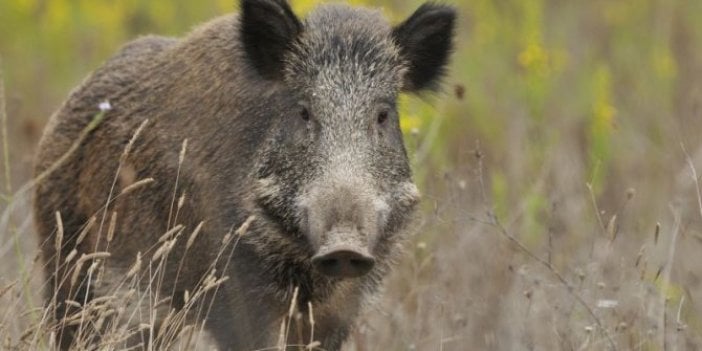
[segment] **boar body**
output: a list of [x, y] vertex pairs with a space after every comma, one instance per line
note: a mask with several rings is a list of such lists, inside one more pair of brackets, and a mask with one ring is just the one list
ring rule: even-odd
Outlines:
[[[419, 197], [414, 187], [394, 105], [399, 91], [417, 91], [435, 86], [447, 61], [453, 27], [453, 9], [436, 5], [425, 5], [399, 27], [391, 28], [376, 11], [336, 5], [322, 6], [301, 22], [283, 0], [243, 0], [242, 14], [221, 17], [199, 27], [183, 39], [147, 36], [126, 45], [76, 89], [49, 122], [39, 147], [36, 172], [51, 172], [36, 186], [35, 215], [49, 278], [46, 296], [61, 327], [56, 333], [62, 348], [99, 342], [111, 325], [124, 325], [132, 335], [124, 346], [159, 342], [162, 321], [170, 311], [183, 312], [183, 323], [204, 323], [221, 349], [243, 350], [274, 346], [291, 303], [305, 318], [285, 322], [298, 324], [300, 332], [290, 333], [287, 343], [310, 344], [309, 305], [313, 306], [315, 339], [325, 349], [339, 349], [354, 321], [396, 259]], [[61, 324], [80, 309], [66, 299], [86, 306], [97, 297], [113, 295], [117, 299], [136, 291], [137, 298], [127, 299], [102, 329]], [[77, 256], [109, 251], [109, 256], [77, 264], [78, 258], [64, 262], [74, 249]], [[57, 244], [57, 211], [61, 217], [63, 236]], [[198, 297], [197, 292], [223, 277], [220, 283]], [[110, 108], [100, 113], [97, 106], [109, 100]]]

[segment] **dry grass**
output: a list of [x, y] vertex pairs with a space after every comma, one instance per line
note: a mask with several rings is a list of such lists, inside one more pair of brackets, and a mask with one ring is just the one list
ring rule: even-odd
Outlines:
[[[702, 151], [691, 157], [682, 146], [679, 168], [668, 179], [677, 190], [657, 207], [666, 208], [649, 228], [638, 227], [637, 209], [646, 208], [637, 197], [637, 191], [628, 188], [620, 194], [622, 201], [612, 210], [605, 210], [587, 181], [570, 194], [561, 194], [559, 188], [548, 188], [546, 177], [560, 174], [561, 165], [550, 163], [533, 185], [558, 200], [545, 215], [547, 241], [534, 243], [520, 233], [526, 204], [516, 203], [508, 217], [500, 218], [490, 202], [484, 177], [486, 153], [476, 149], [461, 170], [428, 175], [426, 181], [424, 220], [405, 261], [390, 278], [386, 293], [366, 312], [347, 348], [362, 350], [487, 348], [491, 349], [640, 350], [676, 350], [695, 349], [700, 345], [697, 268], [702, 204], [696, 165], [702, 163]], [[187, 199], [179, 196], [177, 186], [173, 191], [172, 224], [154, 246], [144, 251], [151, 258], [145, 263], [140, 252], [121, 280], [108, 286], [108, 293], [91, 301], [64, 301], [68, 307], [60, 323], [78, 326], [76, 349], [88, 349], [93, 334], [101, 334], [100, 349], [123, 349], [126, 341], [138, 337], [158, 348], [187, 349], [211, 347], [201, 325], [194, 324], [188, 314], [206, 315], [212, 306], [202, 302], [205, 295], [229, 279], [212, 269], [193, 292], [186, 292], [184, 309], [177, 311], [169, 306], [172, 296], [159, 296], [165, 266], [178, 264], [167, 259], [176, 241], [187, 240], [186, 249], [196, 240], [200, 227], [187, 234], [177, 222], [177, 213]], [[51, 349], [61, 338], [51, 317], [60, 302], [54, 297], [45, 309], [37, 293], [45, 288], [42, 278], [43, 264], [37, 254], [39, 245], [62, 246], [64, 237], [61, 213], [57, 212], [55, 241], [35, 244], [31, 226], [25, 223], [27, 216], [27, 193], [38, 180], [34, 178], [15, 193], [3, 214], [3, 278], [0, 329], [4, 349]], [[63, 282], [75, 287], [81, 270], [87, 271], [86, 278], [99, 288], [109, 251], [78, 255], [75, 249], [66, 257], [55, 257], [58, 268], [67, 272]], [[283, 349], [301, 316], [295, 309], [297, 293], [292, 296], [290, 312], [281, 318], [279, 343], [270, 348]], [[108, 249], [119, 214], [105, 210], [89, 219], [79, 237], [94, 225], [105, 227]], [[238, 237], [244, 234], [254, 217], [225, 236], [217, 260], [226, 260], [234, 254]], [[116, 196], [129, 196], [154, 180], [142, 179], [129, 186]], [[297, 346], [312, 349], [318, 343]], [[179, 162], [185, 158], [185, 141]]]
[[[357, 333], [353, 347], [360, 350], [407, 349], [431, 350], [495, 349], [502, 350], [694, 350], [702, 347], [699, 268], [702, 237], [702, 202], [696, 165], [702, 164], [702, 151], [698, 143], [696, 156], [690, 157], [683, 147], [663, 183], [654, 186], [674, 190], [659, 199], [639, 199], [637, 194], [657, 191], [653, 189], [623, 189], [617, 194], [608, 194], [616, 200], [602, 204], [590, 184], [585, 180], [569, 192], [548, 182], [563, 183], [571, 180], [550, 178], [573, 177], [562, 174], [568, 165], [547, 163], [540, 179], [533, 180], [533, 185], [551, 201], [541, 220], [545, 231], [537, 241], [523, 233], [526, 204], [522, 201], [514, 202], [505, 218], [498, 218], [484, 190], [483, 151], [475, 150], [476, 159], [468, 159], [462, 169], [431, 173], [427, 185], [427, 209], [424, 223], [409, 256], [390, 281], [387, 292], [373, 311], [367, 314]], [[655, 218], [645, 218], [641, 215], [654, 212]], [[580, 173], [575, 179], [585, 179]]]
[[[438, 110], [427, 114], [413, 102], [407, 110], [430, 121], [406, 136], [424, 198], [421, 223], [403, 261], [387, 280], [385, 293], [366, 310], [345, 350], [702, 350], [702, 179], [702, 117], [702, 53], [695, 5], [662, 1], [640, 9], [626, 2], [577, 2], [545, 1], [542, 9], [527, 9], [527, 2], [473, 2], [460, 3], [461, 9], [475, 11], [475, 28], [463, 23], [457, 62], [448, 85], [456, 94], [443, 94]], [[3, 166], [2, 213], [0, 223], [0, 349], [49, 349], [53, 344], [55, 326], [49, 317], [56, 302], [45, 309], [42, 303], [43, 265], [38, 255], [39, 245], [58, 245], [62, 242], [36, 243], [27, 196], [37, 179], [29, 175], [31, 151], [23, 148], [36, 142], [36, 137], [18, 132], [29, 114], [7, 119], [4, 88], [0, 77], [0, 119], [2, 123]], [[191, 323], [182, 311], [172, 311], [169, 298], [149, 289], [143, 282], [159, 283], [165, 266], [181, 264], [168, 259], [173, 243], [185, 240], [187, 249], [198, 239], [199, 227], [188, 233], [177, 226], [178, 210], [188, 199], [173, 188], [171, 228], [157, 245], [139, 255], [125, 268], [123, 279], [101, 300], [67, 302], [73, 308], [63, 319], [79, 326], [83, 337], [99, 329], [104, 349], [121, 349], [126, 337], [155, 338], [154, 345], [176, 349], [208, 349], [212, 346], [201, 325]], [[90, 272], [86, 278], [101, 281], [101, 268], [109, 253], [81, 256], [76, 253], [55, 259], [67, 269], [66, 281], [70, 283], [78, 265]], [[207, 291], [215, 291], [227, 278], [211, 270], [195, 290], [183, 297], [192, 312], [206, 314], [210, 306], [198, 303]], [[303, 316], [292, 309], [281, 318], [280, 341], [296, 333], [295, 322], [305, 318], [313, 324], [313, 315]], [[119, 220], [119, 213], [98, 212], [84, 227], [102, 227], [109, 242], [110, 223]], [[225, 260], [235, 253], [236, 241], [246, 228], [232, 228], [217, 259]], [[522, 21], [543, 26], [537, 43], [522, 43]], [[672, 58], [677, 74], [665, 79], [644, 71], [652, 61], [666, 73], [666, 57]], [[152, 179], [141, 179], [113, 196], [122, 197], [147, 189]], [[570, 61], [559, 71], [557, 66], [560, 50], [566, 52]], [[47, 116], [58, 100], [35, 107]], [[607, 127], [596, 130], [593, 114], [603, 118]], [[532, 13], [544, 15], [531, 22], [523, 18]], [[180, 161], [187, 160], [187, 145], [184, 141]], [[164, 316], [167, 323], [155, 325], [156, 316]], [[128, 310], [128, 306], [142, 306], [141, 313]]]
[[[124, 274], [112, 275], [105, 281], [103, 276], [107, 270], [105, 261], [112, 258], [108, 248], [113, 240], [119, 214], [113, 210], [108, 216], [109, 205], [118, 198], [132, 193], [155, 181], [150, 178], [137, 181], [124, 188], [117, 196], [113, 195], [118, 174], [147, 121], [137, 128], [122, 154], [111, 192], [102, 210], [92, 216], [77, 235], [75, 246], [65, 258], [59, 255], [67, 250], [62, 216], [58, 210], [55, 214], [56, 227], [52, 242], [35, 243], [35, 248], [17, 248], [18, 258], [24, 261], [23, 250], [36, 252], [37, 256], [30, 262], [19, 262], [31, 266], [26, 273], [23, 267], [9, 274], [20, 276], [1, 290], [0, 298], [7, 298], [9, 303], [1, 311], [0, 336], [4, 336], [3, 348], [24, 350], [53, 349], [60, 345], [64, 337], [65, 327], [75, 327], [71, 349], [90, 350], [96, 345], [100, 350], [124, 350], [149, 345], [149, 349], [210, 349], [212, 345], [204, 331], [204, 324], [197, 322], [207, 317], [214, 306], [211, 298], [229, 278], [216, 270], [217, 266], [226, 272], [240, 238], [245, 235], [255, 219], [252, 215], [237, 228], [232, 227], [222, 238], [221, 249], [210, 264], [209, 273], [201, 278], [193, 291], [184, 291], [183, 307], [176, 310], [171, 303], [177, 296], [164, 296], [160, 294], [168, 265], [177, 265], [176, 280], [182, 269], [186, 256], [199, 254], [190, 250], [202, 227], [202, 222], [186, 237], [184, 225], [178, 224], [178, 214], [187, 198], [183, 195], [176, 200], [178, 192], [177, 173], [171, 206], [168, 230], [160, 236], [155, 244], [139, 253]], [[19, 245], [18, 235], [23, 235], [13, 226], [12, 217], [17, 213], [25, 215], [27, 194], [43, 179], [62, 165], [77, 148], [89, 131], [96, 127], [105, 111], [101, 111], [83, 132], [66, 154], [47, 170], [29, 181], [13, 195], [13, 199], [4, 210], [1, 218], [7, 218], [7, 234]], [[298, 310], [297, 289], [295, 289], [287, 315], [281, 316], [279, 341], [270, 349], [318, 349], [320, 344], [314, 341], [314, 327], [311, 331], [310, 343], [289, 344], [289, 340], [305, 340], [300, 325], [302, 316]], [[106, 222], [105, 251], [78, 254], [78, 246], [94, 226], [101, 215], [95, 248], [102, 247], [99, 242]], [[83, 283], [97, 293], [97, 298], [80, 301], [71, 300], [59, 301], [59, 287], [69, 287], [69, 296]], [[52, 245], [58, 254], [45, 263], [38, 259], [38, 249], [45, 245]], [[177, 262], [168, 258], [177, 241], [187, 240], [184, 253]], [[48, 287], [43, 275], [46, 266], [55, 266], [54, 274], [58, 277], [54, 287]], [[55, 292], [46, 303], [34, 292], [48, 290]], [[179, 159], [179, 169], [185, 159], [187, 138], [183, 143]], [[310, 305], [309, 323], [314, 326], [313, 307]], [[30, 236], [32, 228], [24, 228]], [[142, 254], [150, 258], [145, 263]], [[53, 318], [63, 309], [63, 315]]]

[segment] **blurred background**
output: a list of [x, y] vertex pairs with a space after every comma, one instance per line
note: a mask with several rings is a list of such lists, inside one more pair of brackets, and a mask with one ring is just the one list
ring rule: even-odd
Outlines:
[[[385, 294], [368, 310], [346, 348], [352, 350], [601, 350], [615, 347], [622, 350], [702, 350], [702, 206], [699, 185], [702, 168], [702, 2], [667, 0], [444, 0], [458, 8], [460, 20], [452, 66], [441, 94], [402, 97], [402, 125], [418, 182], [424, 194], [423, 218], [403, 263], [387, 281]], [[32, 154], [45, 122], [77, 84], [127, 41], [148, 33], [182, 37], [195, 25], [236, 9], [234, 0], [113, 1], [103, 0], [0, 0], [0, 69], [5, 92], [0, 94], [3, 115], [2, 230], [0, 240], [0, 334], [4, 346], [22, 347], [22, 335], [38, 314], [37, 281], [40, 274], [26, 192], [15, 192], [31, 179]], [[379, 7], [397, 24], [423, 2], [415, 0], [354, 0], [352, 4]], [[297, 12], [304, 15], [322, 0], [290, 0]]]

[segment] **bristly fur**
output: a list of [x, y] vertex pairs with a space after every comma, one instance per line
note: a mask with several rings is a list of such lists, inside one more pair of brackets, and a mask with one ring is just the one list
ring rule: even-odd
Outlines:
[[[319, 8], [305, 20], [306, 31], [296, 40], [292, 50], [287, 54], [286, 75], [288, 84], [297, 87], [313, 88], [324, 87], [346, 89], [337, 93], [350, 93], [346, 90], [357, 86], [344, 79], [353, 79], [354, 83], [364, 84], [369, 87], [379, 83], [396, 84], [404, 71], [403, 61], [399, 54], [399, 49], [393, 42], [390, 35], [391, 29], [378, 10], [354, 9], [344, 5], [327, 5]], [[398, 87], [392, 86], [382, 87], [390, 91], [397, 91]], [[300, 76], [316, 81], [299, 81]]]
[[[314, 306], [316, 324], [314, 334], [325, 350], [339, 350], [364, 305], [370, 301], [401, 252], [420, 196], [412, 178], [395, 103], [401, 91], [414, 92], [437, 85], [450, 55], [455, 14], [448, 6], [426, 5], [395, 29], [377, 11], [340, 5], [321, 5], [302, 21], [296, 17], [285, 0], [241, 0], [242, 14], [218, 18], [198, 28], [183, 39], [145, 37], [128, 44], [77, 88], [50, 121], [38, 149], [36, 172], [42, 172], [69, 149], [106, 99], [112, 107], [79, 147], [49, 178], [36, 187], [34, 211], [41, 242], [53, 243], [56, 210], [61, 212], [65, 237], [58, 251], [51, 244], [43, 248], [48, 283], [47, 300], [58, 300], [57, 321], [74, 312], [63, 302], [68, 299], [84, 301], [132, 287], [148, 300], [155, 289], [162, 296], [171, 296], [173, 308], [184, 309], [184, 293], [196, 291], [203, 278], [213, 273], [229, 279], [198, 303], [213, 307], [206, 317], [194, 312], [186, 314], [190, 322], [204, 322], [221, 349], [256, 349], [274, 346], [282, 316], [287, 314], [293, 291], [298, 290], [297, 309], [305, 314], [309, 302]], [[375, 261], [369, 273], [355, 278], [326, 276], [311, 258], [327, 247], [363, 252]], [[175, 233], [157, 286], [147, 274], [129, 283], [123, 278], [137, 256], [154, 265], [160, 238], [177, 224], [187, 233], [198, 227], [198, 238], [189, 243]], [[55, 264], [75, 250], [77, 255], [108, 250], [102, 285], [88, 284], [86, 268]], [[109, 216], [117, 212], [109, 246], [100, 225], [93, 226], [79, 244], [77, 238], [88, 218]], [[60, 347], [67, 350], [75, 341], [77, 326], [59, 324]], [[155, 180], [123, 196], [113, 196], [148, 177]], [[244, 222], [248, 228], [235, 240], [227, 240]], [[143, 301], [131, 307], [138, 311], [154, 305], [155, 301]], [[147, 118], [149, 122], [134, 143], [129, 141]], [[187, 195], [174, 214], [172, 202], [182, 194]], [[295, 334], [287, 342], [305, 345], [313, 340], [297, 340]], [[300, 325], [306, 338], [310, 334], [307, 320]], [[186, 154], [180, 153], [184, 138], [188, 140]], [[88, 337], [98, 343], [100, 330]], [[75, 273], [75, 283], [62, 278]], [[131, 147], [128, 157], [123, 154], [127, 143]]]

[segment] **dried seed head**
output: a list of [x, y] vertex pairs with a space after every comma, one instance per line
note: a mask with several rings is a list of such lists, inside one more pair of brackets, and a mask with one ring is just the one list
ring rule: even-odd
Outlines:
[[[194, 325], [190, 324], [191, 325], [187, 325], [180, 329], [179, 336], [179, 337], [183, 337], [184, 336], [188, 333], [192, 331], [194, 329]], [[185, 345], [189, 345], [187, 342]]]
[[49, 335], [49, 344], [48, 349], [50, 350], [54, 350], [56, 347], [56, 333], [55, 331], [51, 331]]
[[193, 231], [188, 240], [186, 244], [186, 249], [188, 249], [191, 247], [195, 240], [197, 236], [200, 232], [204, 224], [204, 220], [202, 223], [201, 221]]
[[105, 295], [107, 296], [102, 296], [93, 298], [90, 302], [92, 304], [98, 305], [100, 304], [107, 303], [115, 299], [117, 297], [113, 295]]
[[179, 224], [169, 230], [161, 236], [158, 240], [159, 244], [168, 240], [176, 233], [181, 234], [178, 232], [181, 232], [184, 228], [184, 226]]
[[179, 210], [183, 207], [186, 196], [186, 195], [184, 192], [180, 197], [178, 201], [177, 207]]
[[235, 234], [239, 236], [243, 236], [249, 229], [254, 220], [256, 219], [255, 216], [251, 215], [245, 221], [236, 231]]
[[128, 194], [136, 190], [141, 187], [148, 185], [154, 182], [154, 178], [147, 178], [140, 180], [124, 188], [120, 194], [120, 196], [123, 196]]
[[77, 250], [74, 248], [65, 259], [65, 263], [69, 263], [77, 254]]
[[76, 286], [77, 281], [79, 277], [83, 265], [85, 261], [80, 259], [79, 259], [76, 264], [72, 274], [70, 282], [71, 286]]
[[95, 279], [95, 284], [96, 286], [100, 286], [102, 283], [104, 275], [105, 269], [104, 265], [100, 265]]
[[106, 318], [109, 316], [105, 313], [103, 314], [101, 314], [95, 324], [95, 330], [101, 330]]
[[68, 300], [69, 299], [65, 300], [65, 302], [66, 305], [78, 308], [81, 308], [82, 306], [79, 302], [72, 300]]
[[203, 292], [206, 292], [216, 287], [217, 287], [228, 280], [230, 280], [229, 279], [228, 275], [217, 280], [211, 281], [203, 287]]
[[156, 309], [159, 307], [167, 304], [171, 302], [172, 300], [172, 298], [170, 297], [166, 297], [156, 302], [156, 304], [151, 308]]
[[55, 251], [60, 252], [62, 244], [64, 234], [64, 230], [63, 223], [59, 210], [55, 212], [55, 217], [57, 225], [57, 232], [55, 238]]
[[286, 343], [285, 336], [287, 328], [286, 326], [287, 324], [285, 318], [281, 321], [281, 323], [280, 328], [278, 336], [277, 349], [281, 351], [284, 351], [286, 348]]
[[314, 341], [312, 342], [306, 346], [307, 351], [308, 350], [312, 350], [320, 347], [321, 346], [321, 342], [317, 341]]
[[88, 273], [89, 275], [93, 275], [95, 271], [98, 267], [100, 262], [100, 260], [94, 260], [91, 264], [88, 269]]
[[223, 238], [221, 243], [223, 244], [221, 245], [227, 245], [232, 237], [231, 232], [228, 232]]
[[136, 259], [134, 263], [126, 275], [127, 278], [130, 278], [139, 272], [141, 267], [142, 261], [142, 256], [141, 252], [138, 252], [137, 255]]
[[130, 153], [137, 139], [142, 131], [148, 123], [150, 121], [146, 118], [135, 131], [132, 135], [132, 137], [129, 142], [126, 146], [120, 159], [120, 163], [123, 163], [126, 159]]
[[137, 292], [137, 290], [133, 288], [124, 293], [123, 298], [124, 300], [128, 300], [132, 298]]
[[117, 212], [113, 210], [108, 228], [107, 237], [107, 242], [109, 243], [113, 240], [116, 228], [117, 222]]
[[289, 309], [288, 314], [288, 318], [291, 318], [293, 314], [297, 307], [297, 302], [299, 290], [299, 287], [295, 287], [293, 293], [292, 299], [291, 300]]
[[319, 346], [318, 344], [314, 346], [310, 346], [314, 344], [315, 344], [314, 339], [315, 322], [313, 310], [313, 305], [309, 300], [308, 303], [308, 313], [310, 328], [310, 339], [308, 339], [312, 342], [308, 345], [308, 349]]
[[81, 243], [95, 224], [97, 219], [96, 216], [92, 216], [88, 221], [87, 223], [81, 231], [77, 239], [76, 244], [77, 245]]
[[187, 138], [183, 140], [183, 141], [181, 149], [179, 156], [179, 165], [182, 165], [184, 160], [188, 143], [188, 139]]
[[168, 327], [170, 327], [171, 320], [174, 316], [176, 312], [176, 311], [173, 307], [162, 321], [157, 335], [165, 335], [165, 333]]
[[77, 263], [81, 263], [86, 261], [91, 260], [105, 259], [110, 257], [112, 255], [108, 252], [94, 252], [96, 253], [86, 254], [82, 254]]
[[154, 254], [151, 259], [151, 263], [157, 260], [163, 256], [164, 257], [170, 252], [175, 244], [175, 242], [177, 238], [174, 238], [174, 239], [164, 242]]

